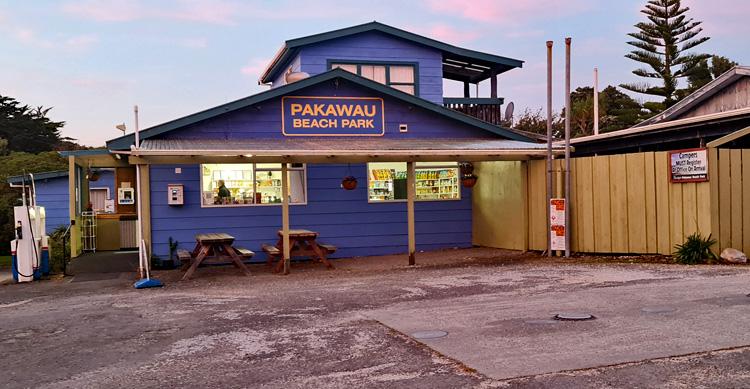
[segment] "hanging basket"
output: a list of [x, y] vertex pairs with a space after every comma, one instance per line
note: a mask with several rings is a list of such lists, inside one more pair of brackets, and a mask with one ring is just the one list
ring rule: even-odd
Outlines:
[[346, 190], [354, 190], [357, 186], [357, 179], [353, 176], [348, 176], [343, 179], [341, 183], [341, 187]]
[[93, 182], [98, 181], [99, 177], [100, 179], [100, 175], [99, 171], [91, 170], [90, 169], [87, 173], [88, 180]]
[[468, 162], [463, 162], [459, 164], [461, 174], [464, 176], [472, 175], [474, 170], [474, 167], [472, 163]]
[[462, 184], [462, 186], [466, 188], [470, 188], [474, 187], [478, 179], [477, 175], [472, 174], [468, 174], [463, 176], [461, 180]]

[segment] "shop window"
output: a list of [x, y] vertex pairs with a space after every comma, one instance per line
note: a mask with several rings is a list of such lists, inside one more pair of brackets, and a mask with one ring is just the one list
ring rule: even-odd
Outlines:
[[394, 88], [413, 95], [417, 93], [416, 69], [416, 65], [406, 64], [374, 64], [346, 62], [335, 62], [330, 65], [330, 69], [340, 68], [368, 79], [390, 86]]
[[[201, 165], [201, 206], [208, 207], [242, 206], [261, 205], [280, 205], [282, 201], [281, 176], [281, 164], [205, 164]], [[288, 180], [290, 204], [306, 204], [306, 168], [304, 164], [290, 164], [288, 171]]]
[[[460, 200], [461, 196], [458, 164], [454, 162], [424, 162], [416, 164], [416, 201]], [[393, 163], [368, 163], [368, 202], [404, 201], [407, 199], [407, 163]]]
[[89, 201], [92, 205], [92, 209], [97, 212], [101, 213], [105, 212], [106, 206], [106, 201], [109, 200], [109, 188], [89, 188]]

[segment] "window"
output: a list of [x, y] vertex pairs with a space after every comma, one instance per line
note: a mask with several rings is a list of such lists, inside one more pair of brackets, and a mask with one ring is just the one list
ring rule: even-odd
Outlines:
[[[254, 205], [270, 205], [282, 203], [281, 182], [281, 164], [276, 163], [258, 164], [247, 163], [249, 164], [201, 164], [201, 207], [249, 206]], [[290, 204], [306, 204], [306, 168], [304, 164], [290, 164], [288, 171], [288, 179]]]
[[109, 188], [89, 188], [89, 201], [92, 205], [92, 209], [97, 212], [101, 213], [105, 212], [106, 206], [106, 200], [109, 200]]
[[[416, 201], [435, 200], [460, 200], [461, 196], [460, 190], [458, 162], [425, 162], [416, 164]], [[407, 164], [402, 162], [390, 163], [368, 163], [368, 202], [404, 201], [407, 197]]]
[[335, 62], [330, 65], [330, 69], [340, 68], [368, 79], [390, 86], [394, 88], [413, 95], [417, 94], [416, 85], [416, 66], [411, 64], [371, 64], [361, 63], [363, 64], [340, 62]]

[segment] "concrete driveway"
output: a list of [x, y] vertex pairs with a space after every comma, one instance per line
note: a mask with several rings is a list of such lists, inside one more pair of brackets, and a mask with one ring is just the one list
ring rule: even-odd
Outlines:
[[[363, 387], [403, 388], [516, 387], [750, 387], [750, 339], [744, 328], [750, 317], [750, 272], [743, 267], [630, 264], [548, 263], [531, 255], [485, 250], [460, 250], [442, 253], [446, 260], [422, 261], [430, 265], [410, 269], [387, 258], [337, 261], [337, 270], [327, 271], [312, 265], [297, 265], [290, 276], [272, 275], [263, 265], [251, 266], [252, 277], [239, 276], [233, 268], [201, 269], [193, 281], [179, 282], [180, 272], [160, 272], [166, 288], [134, 291], [127, 278], [71, 283], [64, 280], [0, 287], [0, 353], [4, 370], [3, 387], [181, 387], [340, 388]], [[565, 311], [585, 311], [596, 315], [596, 320], [581, 322], [546, 322], [553, 314]], [[410, 335], [423, 330], [446, 330], [447, 336], [434, 339], [415, 339]]]

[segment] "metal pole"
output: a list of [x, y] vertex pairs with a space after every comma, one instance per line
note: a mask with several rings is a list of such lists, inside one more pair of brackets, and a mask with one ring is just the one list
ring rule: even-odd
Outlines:
[[594, 88], [593, 99], [594, 121], [594, 135], [599, 135], [599, 98], [598, 75], [598, 69], [596, 66], [594, 69]]
[[546, 211], [547, 219], [546, 223], [547, 229], [547, 251], [548, 257], [552, 257], [551, 244], [550, 204], [552, 196], [553, 185], [552, 180], [552, 53], [553, 41], [546, 41], [547, 49], [547, 164], [547, 194]]
[[571, 127], [570, 123], [571, 109], [571, 100], [570, 96], [571, 88], [571, 37], [565, 38], [566, 50], [565, 91], [565, 102], [566, 106], [565, 123], [565, 258], [570, 257], [570, 181], [570, 145]]
[[[148, 261], [146, 258], [145, 247], [142, 240], [142, 223], [141, 216], [142, 218], [141, 199], [141, 178], [140, 165], [136, 165], [136, 201], [138, 241], [139, 255], [139, 276], [141, 279], [149, 276], [148, 267]], [[139, 149], [139, 128], [138, 107], [136, 104], [134, 107], [135, 133], [135, 141], [134, 145], [136, 151]]]

